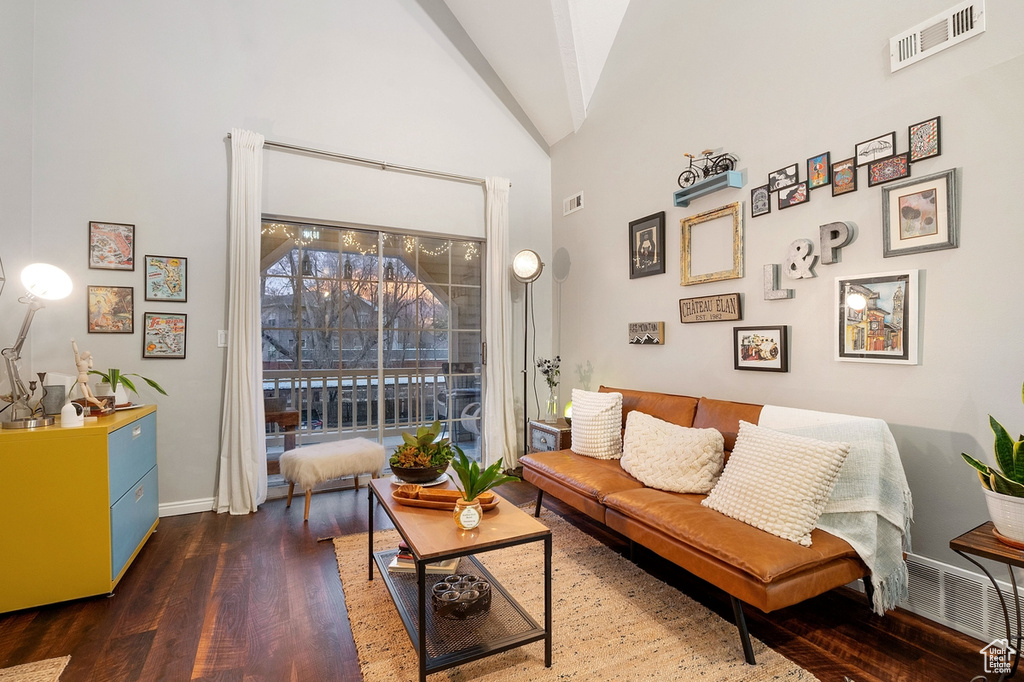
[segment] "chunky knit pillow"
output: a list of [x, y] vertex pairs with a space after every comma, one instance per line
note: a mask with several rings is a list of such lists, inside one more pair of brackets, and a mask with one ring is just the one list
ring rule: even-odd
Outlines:
[[750, 525], [805, 546], [811, 546], [810, 535], [827, 502], [851, 445], [844, 442], [829, 442], [787, 434], [741, 421], [735, 446], [719, 480], [702, 504]]
[[571, 427], [573, 452], [600, 459], [618, 459], [621, 455], [621, 430], [622, 394], [614, 392], [594, 392], [572, 389], [572, 418]]
[[622, 468], [647, 486], [663, 490], [685, 493], [706, 493], [712, 489], [722, 469], [724, 454], [724, 436], [714, 428], [697, 429], [684, 427], [664, 421], [647, 414], [634, 410], [627, 417], [621, 462]]

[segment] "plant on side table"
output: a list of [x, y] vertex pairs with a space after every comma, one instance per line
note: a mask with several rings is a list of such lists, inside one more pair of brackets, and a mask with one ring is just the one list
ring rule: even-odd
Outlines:
[[417, 428], [415, 436], [406, 432], [402, 433], [403, 443], [396, 448], [389, 461], [392, 473], [404, 482], [422, 484], [431, 483], [443, 475], [456, 451], [462, 451], [447, 438], [437, 439], [442, 429], [440, 421], [435, 421], [430, 427], [422, 426]]
[[502, 460], [497, 461], [482, 471], [476, 461], [472, 461], [459, 449], [456, 457], [451, 461], [451, 468], [456, 472], [458, 479], [448, 474], [463, 496], [456, 501], [454, 513], [455, 522], [461, 529], [468, 530], [474, 528], [480, 523], [482, 516], [482, 509], [477, 496], [506, 482], [521, 480], [517, 477], [502, 474]]
[[[1014, 441], [1008, 431], [993, 417], [989, 415], [990, 425], [994, 434], [994, 452], [998, 470], [991, 467], [965, 453], [961, 453], [964, 460], [977, 471], [983, 487], [990, 516], [996, 529], [997, 538], [1014, 547], [1024, 548], [1024, 434]], [[1024, 385], [1022, 385], [1022, 402], [1024, 402]]]
[[[110, 394], [115, 395], [115, 404], [119, 407], [130, 403], [127, 391], [138, 394], [135, 384], [129, 377], [133, 376], [143, 380], [151, 387], [163, 395], [169, 395], [156, 381], [135, 373], [125, 373], [118, 369], [112, 368], [104, 372], [96, 370], [89, 370], [89, 374], [101, 376], [100, 384], [109, 386]], [[120, 388], [122, 393], [117, 393]]]

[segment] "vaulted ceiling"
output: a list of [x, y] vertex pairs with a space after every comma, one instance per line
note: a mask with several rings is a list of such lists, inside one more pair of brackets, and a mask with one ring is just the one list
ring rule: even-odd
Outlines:
[[510, 108], [546, 149], [578, 130], [586, 117], [588, 107], [628, 4], [629, 0], [444, 0], [450, 16], [435, 3], [419, 0], [454, 43], [467, 37], [500, 82], [497, 89], [515, 102]]

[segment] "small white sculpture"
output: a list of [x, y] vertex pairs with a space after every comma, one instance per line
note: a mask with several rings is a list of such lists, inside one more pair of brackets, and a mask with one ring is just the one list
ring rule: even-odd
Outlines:
[[77, 382], [80, 386], [84, 397], [88, 403], [92, 404], [98, 407], [102, 407], [102, 403], [93, 394], [89, 386], [89, 372], [92, 368], [93, 364], [91, 353], [87, 351], [80, 353], [77, 345], [74, 339], [70, 339], [75, 357], [75, 362], [78, 373]]

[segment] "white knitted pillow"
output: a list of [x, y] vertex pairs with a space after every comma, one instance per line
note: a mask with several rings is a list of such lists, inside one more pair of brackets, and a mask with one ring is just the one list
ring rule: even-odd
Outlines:
[[714, 428], [689, 428], [670, 423], [635, 410], [627, 416], [621, 463], [622, 468], [647, 486], [663, 490], [685, 493], [706, 493], [712, 489], [722, 470], [724, 441], [722, 434]]
[[601, 393], [572, 389], [572, 418], [571, 427], [573, 452], [600, 459], [618, 459], [621, 455], [621, 428], [622, 394], [615, 392]]
[[741, 421], [735, 446], [719, 480], [702, 504], [750, 525], [805, 546], [811, 546], [810, 534], [826, 504], [851, 445], [844, 442], [829, 442], [783, 433]]

